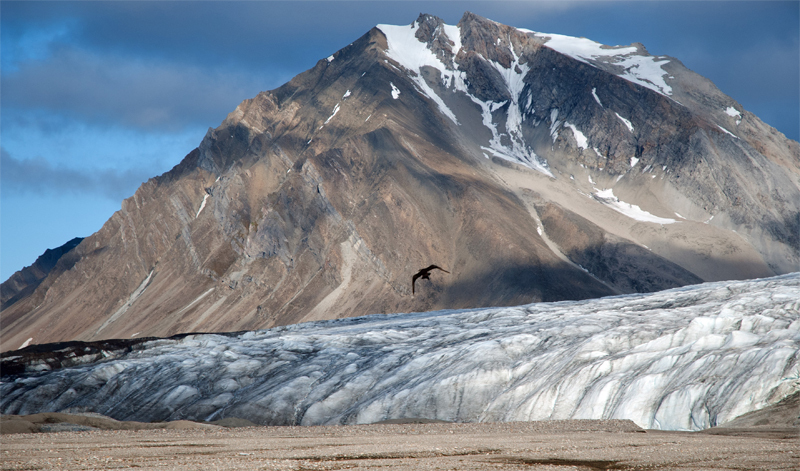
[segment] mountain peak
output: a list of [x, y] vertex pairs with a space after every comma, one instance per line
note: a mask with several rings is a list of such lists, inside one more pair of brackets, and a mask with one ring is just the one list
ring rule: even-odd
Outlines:
[[461, 45], [460, 34], [456, 28], [450, 27], [444, 23], [441, 19], [435, 16], [427, 14], [421, 14], [412, 26], [415, 27], [415, 37], [421, 42], [427, 45], [427, 48], [441, 61], [445, 64], [451, 62]]
[[486, 28], [488, 25], [505, 26], [500, 23], [494, 21], [487, 18], [481, 16], [469, 11], [465, 11], [460, 20], [458, 24], [460, 27], [463, 26], [471, 27], [474, 26]]

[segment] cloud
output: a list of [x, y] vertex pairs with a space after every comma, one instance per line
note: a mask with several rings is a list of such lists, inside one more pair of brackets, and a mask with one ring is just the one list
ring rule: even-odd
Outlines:
[[[50, 46], [66, 45], [101, 56], [131, 59], [141, 58], [168, 63], [178, 63], [203, 68], [209, 65], [263, 75], [279, 69], [280, 74], [289, 72], [293, 75], [311, 67], [316, 63], [368, 31], [371, 27], [398, 15], [397, 10], [416, 10], [418, 6], [410, 4], [395, 8], [371, 2], [173, 2], [55, 2], [44, 9], [39, 5], [22, 2], [4, 2], [1, 33], [4, 41], [4, 66], [7, 49], [14, 53], [9, 57], [24, 58], [32, 55], [22, 52], [14, 52], [16, 48], [36, 46], [40, 52], [47, 37], [54, 39]], [[409, 23], [417, 16], [408, 14], [403, 21]]]
[[[95, 123], [107, 122], [149, 130], [170, 131], [189, 125], [215, 126], [242, 100], [278, 86], [365, 33], [377, 23], [409, 24], [421, 10], [439, 16], [453, 25], [466, 9], [500, 22], [541, 31], [584, 36], [609, 44], [644, 43], [652, 53], [672, 55], [714, 82], [749, 109], [760, 110], [758, 102], [775, 103], [789, 100], [780, 116], [796, 114], [798, 2], [517, 1], [429, 2], [288, 1], [268, 2], [56, 2], [43, 9], [38, 2], [1, 2], [3, 115], [13, 114], [15, 109], [37, 109]], [[781, 122], [771, 123], [795, 137], [796, 120]]]
[[149, 170], [143, 169], [116, 170], [110, 169], [99, 170], [87, 169], [78, 170], [62, 166], [55, 166], [42, 157], [26, 160], [20, 160], [13, 157], [4, 149], [0, 148], [0, 181], [3, 198], [34, 194], [41, 195], [45, 194], [54, 195], [65, 193], [102, 196], [113, 201], [119, 201], [132, 195], [138, 187], [152, 175]]
[[66, 46], [59, 48], [47, 61], [30, 61], [19, 64], [17, 70], [3, 75], [2, 80], [4, 113], [15, 108], [43, 110], [90, 122], [116, 123], [141, 129], [164, 130], [179, 130], [188, 125], [218, 123], [243, 100], [251, 97], [266, 88], [256, 77], [227, 70], [213, 70], [180, 64], [98, 55]]

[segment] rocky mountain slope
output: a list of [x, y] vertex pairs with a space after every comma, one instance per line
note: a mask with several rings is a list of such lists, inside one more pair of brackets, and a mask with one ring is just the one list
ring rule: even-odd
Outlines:
[[[67, 257], [62, 262], [62, 258], [66, 255], [84, 239], [77, 237], [54, 249], [47, 249], [42, 255], [38, 257], [34, 264], [15, 273], [0, 286], [0, 308], [10, 305], [30, 294], [47, 278], [54, 269], [61, 271], [69, 270], [77, 258]], [[58, 275], [52, 278], [56, 279]]]
[[[248, 330], [306, 321], [378, 313], [509, 305], [651, 291], [705, 281], [754, 278], [796, 271], [800, 268], [800, 146], [767, 125], [674, 58], [649, 55], [642, 45], [607, 47], [588, 40], [516, 29], [467, 13], [455, 27], [423, 14], [410, 26], [380, 25], [285, 85], [243, 102], [174, 169], [145, 183], [100, 230], [77, 245], [70, 269], [53, 271], [33, 292], [3, 307], [2, 350], [14, 349], [24, 343], [172, 335], [179, 332]], [[433, 262], [450, 271], [417, 281], [416, 294], [411, 296], [411, 275]]]

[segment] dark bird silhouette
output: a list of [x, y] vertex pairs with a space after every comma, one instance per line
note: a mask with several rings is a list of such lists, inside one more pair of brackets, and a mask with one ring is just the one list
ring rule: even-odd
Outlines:
[[435, 269], [438, 269], [446, 273], [450, 273], [449, 271], [445, 270], [440, 267], [436, 265], [431, 265], [426, 268], [423, 268], [412, 277], [412, 296], [415, 292], [415, 283], [418, 278], [426, 279], [430, 280], [430, 272]]

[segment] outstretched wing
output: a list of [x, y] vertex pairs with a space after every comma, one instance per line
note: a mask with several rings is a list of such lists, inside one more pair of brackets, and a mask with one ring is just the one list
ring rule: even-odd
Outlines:
[[447, 271], [436, 265], [431, 265], [422, 269], [414, 275], [412, 277], [412, 296], [415, 292], [415, 281], [420, 277], [427, 279], [430, 271], [434, 269], [438, 269], [447, 273], [451, 273]]

